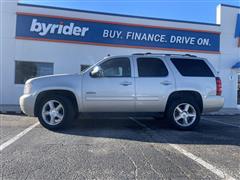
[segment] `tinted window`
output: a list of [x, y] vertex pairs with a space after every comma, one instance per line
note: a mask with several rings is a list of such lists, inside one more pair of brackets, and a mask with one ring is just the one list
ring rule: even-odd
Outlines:
[[137, 59], [138, 71], [139, 77], [164, 77], [168, 75], [168, 71], [164, 63], [160, 59], [156, 58], [139, 58]]
[[104, 62], [100, 65], [103, 71], [103, 76], [106, 77], [131, 77], [131, 69], [130, 60], [128, 58], [122, 57], [124, 58], [116, 58], [108, 60]]
[[52, 75], [53, 73], [53, 63], [32, 62], [18, 61], [16, 61], [15, 64], [15, 83], [18, 84], [24, 84], [27, 80], [31, 78], [36, 77], [47, 75]]
[[186, 76], [204, 77], [214, 77], [214, 75], [210, 68], [208, 66], [203, 60], [195, 59], [190, 59], [172, 58], [171, 60], [172, 62], [180, 73], [181, 75]]

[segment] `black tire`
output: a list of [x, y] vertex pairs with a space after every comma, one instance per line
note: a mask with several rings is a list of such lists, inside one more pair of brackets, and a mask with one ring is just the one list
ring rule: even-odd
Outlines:
[[[172, 127], [179, 130], [191, 130], [195, 128], [198, 124], [200, 120], [200, 116], [201, 114], [200, 109], [198, 105], [193, 99], [187, 98], [180, 98], [176, 99], [173, 99], [171, 102], [170, 101], [166, 110], [166, 116], [171, 127]], [[189, 104], [194, 108], [196, 116], [195, 120], [190, 124], [186, 126], [182, 126], [177, 123], [174, 118], [175, 109], [182, 104]]]
[[[37, 105], [37, 116], [41, 124], [41, 125], [50, 130], [59, 130], [65, 128], [69, 125], [70, 125], [75, 116], [76, 112], [74, 112], [74, 108], [73, 105], [69, 99], [65, 97], [58, 95], [49, 95], [49, 96], [42, 98]], [[64, 110], [64, 114], [62, 120], [59, 124], [53, 125], [51, 125], [45, 122], [43, 115], [42, 117], [42, 112], [44, 105], [48, 102], [52, 100], [54, 101], [58, 101], [62, 106]]]

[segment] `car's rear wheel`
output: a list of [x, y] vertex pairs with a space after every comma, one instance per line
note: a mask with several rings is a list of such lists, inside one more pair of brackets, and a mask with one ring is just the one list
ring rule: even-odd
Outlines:
[[166, 115], [171, 125], [175, 128], [183, 130], [190, 130], [196, 127], [196, 126], [199, 122], [200, 118], [200, 110], [197, 103], [194, 100], [190, 99], [181, 98], [179, 99], [172, 100], [168, 107]]
[[65, 97], [58, 96], [54, 95], [56, 96], [51, 95], [51, 96], [41, 99], [39, 103], [38, 102], [37, 113], [38, 117], [41, 124], [48, 129], [53, 130], [55, 130], [63, 128], [67, 126], [71, 121], [74, 117], [74, 109], [72, 104], [70, 100]]

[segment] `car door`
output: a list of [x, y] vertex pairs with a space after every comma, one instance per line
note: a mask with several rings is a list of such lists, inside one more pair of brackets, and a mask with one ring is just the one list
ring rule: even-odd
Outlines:
[[85, 112], [133, 112], [135, 109], [135, 93], [134, 89], [133, 68], [132, 60], [128, 57], [115, 57], [117, 58], [112, 58], [105, 60], [98, 65], [101, 69], [101, 77], [95, 77], [91, 76], [91, 69], [83, 75], [83, 80], [82, 84], [83, 88], [83, 104]]
[[135, 80], [136, 86], [136, 111], [139, 112], [160, 112], [164, 111], [168, 96], [173, 90], [174, 88], [174, 79], [171, 72], [169, 70], [166, 63], [162, 60], [160, 58], [152, 57], [135, 57], [134, 60], [135, 58], [136, 70], [135, 68], [136, 76]]

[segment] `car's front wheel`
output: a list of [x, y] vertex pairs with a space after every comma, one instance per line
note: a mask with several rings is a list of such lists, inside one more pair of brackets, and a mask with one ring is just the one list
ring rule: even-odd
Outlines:
[[194, 100], [190, 99], [180, 98], [181, 99], [176, 99], [173, 101], [172, 101], [167, 110], [167, 114], [166, 114], [169, 121], [172, 126], [178, 129], [185, 130], [190, 130], [194, 128], [199, 123], [200, 117], [200, 110], [198, 105]]
[[74, 117], [73, 106], [69, 99], [59, 96], [55, 96], [51, 95], [53, 96], [46, 97], [40, 100], [39, 104], [38, 102], [37, 113], [38, 117], [41, 124], [48, 129], [53, 130], [55, 130], [66, 127]]

